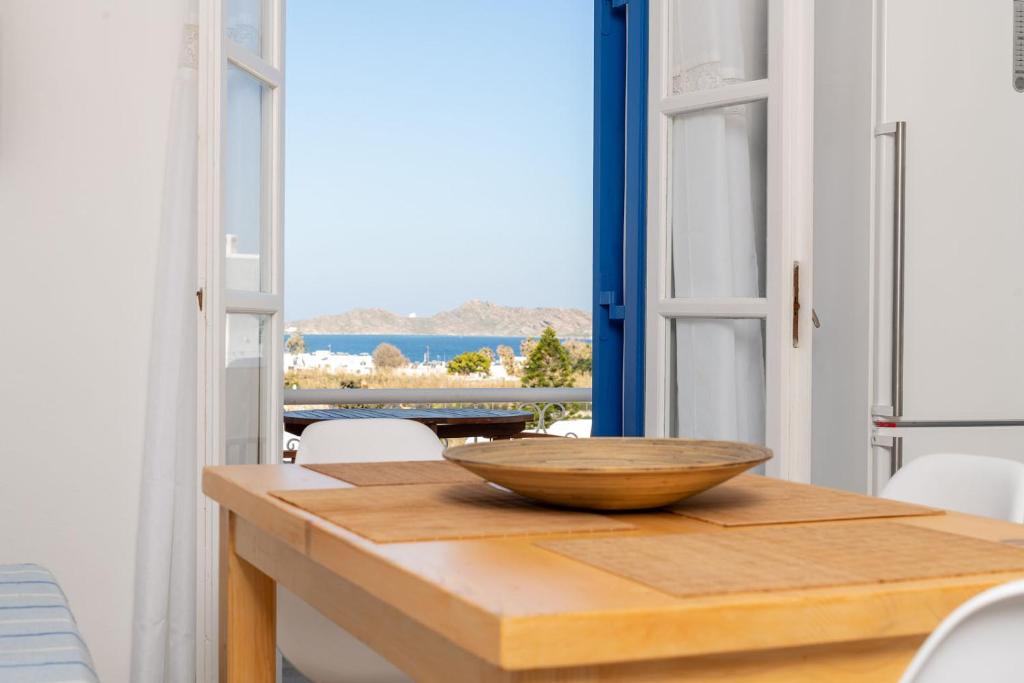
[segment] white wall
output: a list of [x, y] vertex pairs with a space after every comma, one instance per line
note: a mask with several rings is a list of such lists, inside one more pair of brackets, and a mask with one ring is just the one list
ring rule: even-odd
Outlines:
[[872, 135], [872, 2], [818, 2], [815, 7], [815, 99], [814, 306], [822, 325], [814, 334], [812, 369], [812, 482], [862, 492], [867, 491], [870, 444], [870, 390], [869, 343], [871, 255], [870, 170]]
[[128, 681], [134, 557], [153, 276], [170, 89], [181, 31], [175, 3], [168, 0], [1, 0], [0, 5], [0, 294], [3, 314], [0, 337], [0, 562], [36, 561], [52, 568], [65, 588], [105, 683]]

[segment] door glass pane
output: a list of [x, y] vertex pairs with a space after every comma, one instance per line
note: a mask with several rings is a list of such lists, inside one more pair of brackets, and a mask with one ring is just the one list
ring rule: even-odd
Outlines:
[[717, 88], [734, 83], [767, 78], [767, 0], [670, 0], [670, 45], [667, 89], [673, 95]]
[[765, 297], [767, 118], [767, 102], [758, 102], [708, 110], [674, 118], [671, 129], [670, 204], [671, 296], [675, 298], [706, 297]]
[[270, 329], [269, 316], [229, 313], [226, 317], [226, 364], [224, 393], [225, 405], [225, 464], [254, 464], [268, 461], [265, 449], [266, 426], [261, 418], [264, 394], [267, 388], [268, 348], [266, 333]]
[[757, 319], [673, 319], [669, 326], [669, 358], [666, 365], [670, 370], [669, 399], [669, 435], [675, 437], [734, 440], [762, 444], [765, 438], [765, 392], [764, 321]]
[[234, 42], [258, 55], [262, 55], [263, 13], [263, 0], [228, 0], [225, 30], [226, 36]]
[[227, 72], [227, 96], [224, 144], [224, 229], [226, 244], [225, 284], [228, 289], [259, 291], [266, 291], [266, 273], [261, 265], [265, 232], [264, 191], [264, 100], [268, 95], [267, 88], [261, 82], [240, 69], [229, 66]]

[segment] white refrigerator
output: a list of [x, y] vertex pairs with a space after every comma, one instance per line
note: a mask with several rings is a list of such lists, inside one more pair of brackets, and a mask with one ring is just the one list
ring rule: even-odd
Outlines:
[[[1024, 3], [1012, 0], [885, 0], [875, 3], [817, 3], [816, 162], [815, 303], [823, 326], [815, 338], [814, 415], [815, 449], [835, 449], [841, 463], [817, 456], [817, 482], [877, 492], [895, 469], [928, 452], [957, 452], [1003, 456], [1024, 461]], [[845, 98], [859, 103], [851, 112], [840, 109]]]

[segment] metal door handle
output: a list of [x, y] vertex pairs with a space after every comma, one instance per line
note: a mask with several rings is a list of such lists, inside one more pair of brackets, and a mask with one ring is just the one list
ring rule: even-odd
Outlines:
[[[906, 136], [906, 121], [898, 121], [879, 125], [875, 130], [875, 136], [892, 135], [894, 143], [893, 248], [893, 296], [892, 319], [892, 355], [891, 374], [893, 418], [899, 418], [903, 416], [904, 402], [903, 369], [904, 361], [904, 288], [905, 262]], [[890, 466], [892, 475], [903, 466], [902, 438], [894, 438]]]

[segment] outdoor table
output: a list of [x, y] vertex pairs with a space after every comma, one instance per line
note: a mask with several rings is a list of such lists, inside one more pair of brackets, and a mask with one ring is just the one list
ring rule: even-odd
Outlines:
[[284, 413], [284, 428], [288, 432], [299, 436], [310, 424], [326, 420], [345, 419], [390, 418], [414, 420], [428, 426], [441, 438], [485, 437], [491, 439], [508, 439], [524, 431], [527, 423], [533, 416], [529, 412], [520, 410], [498, 410], [475, 408], [392, 408], [386, 409], [342, 408], [333, 409], [290, 411]]
[[[741, 532], [665, 511], [608, 515], [636, 527], [632, 530], [379, 543], [270, 494], [323, 498], [352, 487], [338, 479], [291, 464], [206, 467], [202, 490], [220, 505], [222, 682], [270, 683], [275, 677], [275, 581], [285, 586], [419, 681], [645, 681], [705, 680], [726, 681], [896, 681], [924, 639], [956, 606], [985, 589], [1024, 576], [1024, 569], [868, 584], [679, 597], [545, 549], [543, 542], [614, 537], [640, 543], [655, 534], [700, 534], [703, 539]], [[1020, 525], [950, 512], [858, 522], [911, 533], [941, 531], [952, 550], [984, 539], [991, 548], [1010, 549], [1023, 536]], [[779, 524], [769, 528], [839, 529], [850, 521], [824, 521], [811, 524]], [[402, 495], [421, 486], [386, 486]]]

